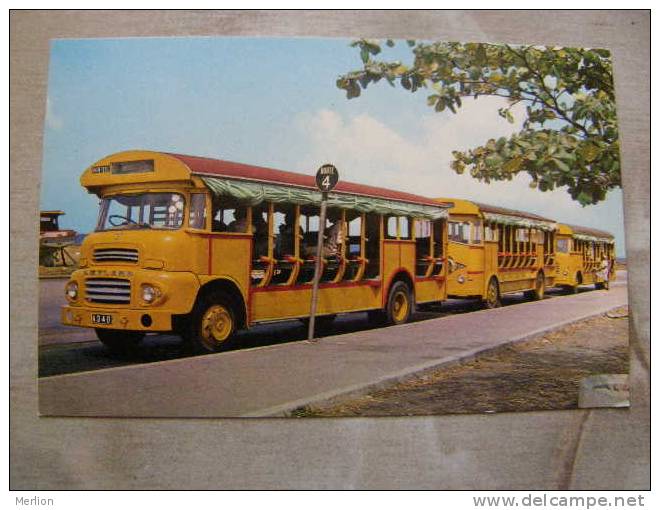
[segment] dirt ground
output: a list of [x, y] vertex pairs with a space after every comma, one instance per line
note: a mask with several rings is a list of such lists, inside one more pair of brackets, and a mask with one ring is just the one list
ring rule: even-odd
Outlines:
[[54, 254], [54, 266], [48, 267], [41, 265], [39, 267], [39, 277], [63, 277], [69, 275], [78, 268], [78, 261], [80, 257], [80, 245], [71, 245], [64, 248], [66, 260], [66, 265], [63, 264], [61, 253], [56, 251]]
[[582, 321], [529, 341], [502, 348], [468, 362], [441, 369], [382, 390], [375, 391], [362, 397], [329, 406], [301, 408], [293, 414], [299, 417], [372, 416], [400, 416], [469, 413], [484, 413], [577, 408], [579, 381], [587, 375], [607, 373], [629, 373], [628, 308], [623, 307], [597, 317]]

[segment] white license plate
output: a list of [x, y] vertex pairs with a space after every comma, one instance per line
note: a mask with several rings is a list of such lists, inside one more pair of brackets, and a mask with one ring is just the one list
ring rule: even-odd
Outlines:
[[112, 315], [108, 314], [100, 314], [95, 313], [91, 314], [91, 320], [93, 324], [106, 325], [111, 325], [112, 323]]

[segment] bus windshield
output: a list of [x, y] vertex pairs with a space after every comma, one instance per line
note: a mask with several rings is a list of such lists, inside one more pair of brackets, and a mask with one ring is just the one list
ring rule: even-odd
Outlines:
[[178, 229], [182, 224], [185, 204], [183, 195], [175, 193], [164, 193], [148, 193], [124, 195], [116, 195], [103, 198], [100, 204], [100, 208], [97, 231], [127, 229]]

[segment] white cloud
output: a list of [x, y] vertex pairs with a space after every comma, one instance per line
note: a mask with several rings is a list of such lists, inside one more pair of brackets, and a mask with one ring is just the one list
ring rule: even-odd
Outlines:
[[58, 131], [62, 129], [64, 125], [62, 118], [58, 116], [54, 113], [51, 100], [47, 97], [46, 108], [46, 115], [45, 122], [47, 127], [54, 130]]
[[399, 189], [430, 196], [463, 195], [483, 200], [492, 195], [495, 187], [501, 193], [517, 195], [521, 189], [526, 188], [526, 183], [521, 187], [519, 183], [498, 183], [489, 186], [479, 183], [468, 175], [458, 175], [450, 168], [451, 152], [476, 146], [492, 138], [507, 136], [521, 127], [523, 108], [515, 108], [516, 124], [511, 124], [497, 115], [497, 109], [505, 105], [505, 101], [498, 98], [483, 97], [475, 101], [467, 101], [458, 114], [430, 114], [418, 119], [422, 134], [418, 138], [406, 137], [389, 124], [365, 114], [344, 118], [334, 111], [323, 110], [311, 115], [300, 115], [297, 123], [300, 135], [307, 139], [306, 163], [308, 167], [323, 161], [331, 161], [336, 164], [346, 179]]
[[608, 200], [599, 205], [584, 208], [570, 198], [565, 189], [543, 192], [529, 188], [530, 177], [526, 174], [519, 175], [511, 181], [482, 183], [467, 174], [458, 175], [449, 166], [453, 150], [463, 150], [483, 144], [489, 139], [508, 135], [519, 130], [524, 120], [524, 106], [514, 107], [515, 124], [511, 124], [497, 114], [497, 109], [507, 104], [502, 98], [484, 97], [466, 101], [458, 114], [436, 114], [432, 112], [419, 118], [419, 136], [403, 135], [393, 122], [382, 121], [366, 114], [344, 116], [329, 110], [299, 115], [296, 120], [297, 146], [306, 148], [296, 159], [298, 169], [317, 168], [321, 162], [331, 162], [338, 167], [342, 179], [420, 194], [424, 196], [466, 198], [501, 206], [526, 210], [565, 222], [594, 226], [610, 230], [622, 240], [623, 226], [620, 192], [610, 193]]

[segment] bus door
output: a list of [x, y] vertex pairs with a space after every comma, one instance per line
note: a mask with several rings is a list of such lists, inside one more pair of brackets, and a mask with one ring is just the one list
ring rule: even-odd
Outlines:
[[448, 294], [462, 297], [473, 296], [481, 296], [482, 292], [484, 273], [484, 248], [481, 222], [467, 219], [457, 218], [450, 221], [448, 225], [448, 271], [447, 290]]
[[[489, 275], [496, 274], [498, 273], [498, 261], [499, 239], [499, 229], [496, 223], [484, 223], [484, 285], [488, 284]], [[484, 288], [484, 294], [486, 291], [485, 286]]]

